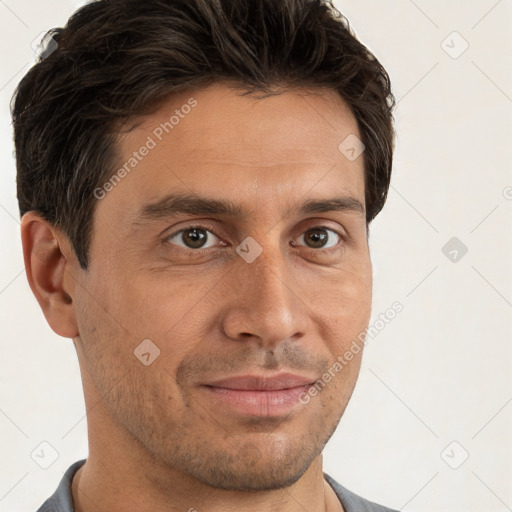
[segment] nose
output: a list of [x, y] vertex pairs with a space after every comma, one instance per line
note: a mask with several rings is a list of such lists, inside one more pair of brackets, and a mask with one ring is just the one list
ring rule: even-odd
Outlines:
[[296, 282], [290, 269], [286, 267], [286, 262], [279, 256], [265, 254], [265, 252], [250, 264], [242, 260], [237, 262], [237, 267], [230, 276], [230, 281], [236, 290], [225, 309], [222, 321], [225, 335], [234, 340], [245, 341], [254, 340], [262, 347], [271, 349], [283, 341], [298, 340], [306, 334], [310, 311], [307, 297], [301, 297], [300, 285]]

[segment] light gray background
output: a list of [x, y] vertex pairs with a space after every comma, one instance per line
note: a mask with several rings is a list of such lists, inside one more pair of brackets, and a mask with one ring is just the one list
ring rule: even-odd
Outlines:
[[[398, 135], [393, 178], [387, 206], [371, 227], [371, 247], [374, 266], [374, 320], [398, 299], [405, 309], [368, 344], [356, 390], [337, 431], [324, 450], [325, 471], [356, 493], [397, 509], [421, 512], [433, 511], [500, 512], [512, 510], [512, 378], [510, 369], [512, 360], [512, 214], [511, 131], [512, 112], [511, 39], [512, 4], [510, 0], [449, 1], [445, 0], [339, 0], [335, 4], [349, 19], [359, 38], [374, 51], [390, 74], [397, 99], [396, 124]], [[71, 340], [61, 338], [50, 330], [28, 285], [23, 265], [15, 185], [15, 169], [8, 103], [15, 86], [34, 61], [31, 43], [41, 32], [64, 23], [79, 3], [70, 1], [0, 0], [2, 59], [0, 70], [0, 227], [1, 237], [0, 276], [0, 428], [1, 434], [0, 511], [34, 511], [53, 492], [68, 465], [88, 454], [85, 412], [78, 364]], [[468, 253], [453, 263], [441, 250], [455, 236], [468, 247]], [[34, 450], [41, 455], [39, 462], [51, 463], [52, 452], [40, 442], [51, 443], [59, 456], [46, 471], [30, 457]], [[466, 42], [470, 46], [457, 59]]]

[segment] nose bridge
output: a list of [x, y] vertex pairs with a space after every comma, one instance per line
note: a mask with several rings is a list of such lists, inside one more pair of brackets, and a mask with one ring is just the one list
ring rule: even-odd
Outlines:
[[247, 269], [248, 282], [251, 286], [250, 296], [254, 294], [252, 306], [255, 302], [268, 319], [279, 318], [283, 321], [290, 321], [296, 297], [293, 297], [293, 293], [290, 286], [287, 282], [290, 274], [286, 272], [284, 259], [280, 255], [262, 256], [261, 261], [256, 261], [257, 265], [252, 269]]
[[224, 328], [228, 336], [234, 339], [245, 339], [249, 336], [259, 338], [261, 343], [271, 345], [292, 337], [303, 336], [305, 327], [304, 306], [293, 290], [293, 283], [288, 283], [290, 275], [286, 267], [286, 258], [281, 253], [278, 247], [271, 248], [265, 247], [263, 251], [252, 263], [248, 263], [241, 258], [232, 274], [232, 278], [237, 285], [238, 290], [236, 303], [232, 304], [224, 319]]

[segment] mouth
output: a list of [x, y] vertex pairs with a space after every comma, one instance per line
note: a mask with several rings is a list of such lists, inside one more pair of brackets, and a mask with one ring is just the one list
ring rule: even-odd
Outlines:
[[317, 379], [289, 373], [282, 373], [271, 377], [259, 375], [246, 375], [231, 377], [204, 384], [201, 387], [209, 396], [216, 410], [229, 411], [244, 415], [263, 417], [281, 416], [290, 413], [301, 404], [300, 398], [306, 394], [308, 389]]

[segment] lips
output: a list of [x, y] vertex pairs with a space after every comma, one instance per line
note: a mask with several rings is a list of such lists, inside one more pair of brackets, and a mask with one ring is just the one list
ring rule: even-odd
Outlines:
[[256, 417], [261, 418], [280, 417], [286, 420], [293, 417], [293, 413], [305, 409], [300, 398], [306, 393], [309, 386], [315, 382], [316, 378], [290, 373], [282, 373], [275, 375], [244, 375], [234, 376], [213, 381], [204, 384], [199, 387], [209, 397], [205, 406], [211, 408], [213, 414], [244, 417]]
[[299, 387], [303, 387], [314, 383], [317, 379], [290, 373], [283, 373], [273, 376], [249, 375], [236, 376], [218, 380], [204, 384], [205, 386], [236, 390], [271, 391], [289, 389]]

